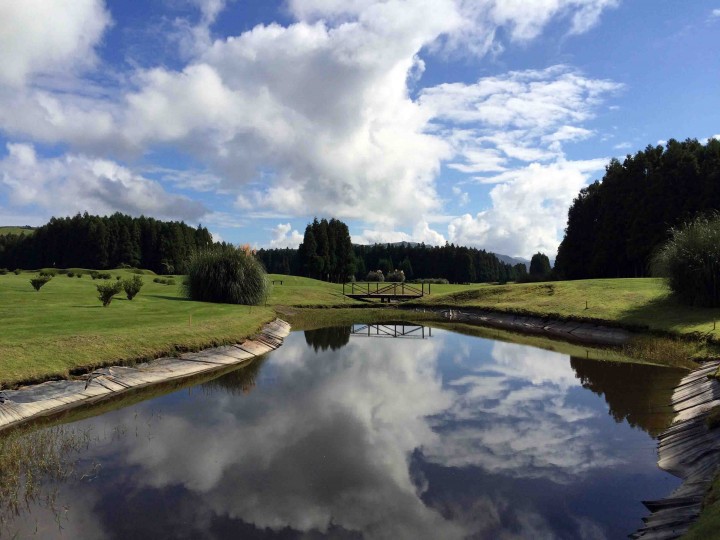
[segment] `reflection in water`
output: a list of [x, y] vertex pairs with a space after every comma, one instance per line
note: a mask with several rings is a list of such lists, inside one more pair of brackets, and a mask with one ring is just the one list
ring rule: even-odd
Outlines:
[[571, 357], [570, 363], [581, 382], [582, 386], [601, 396], [603, 395], [609, 407], [609, 412], [617, 422], [627, 421], [630, 425], [639, 427], [655, 437], [671, 423], [674, 413], [670, 404], [673, 390], [682, 374], [682, 370], [668, 369], [658, 369], [653, 366], [639, 364], [590, 362], [581, 358]]
[[[639, 500], [664, 496], [677, 482], [655, 467], [655, 442], [642, 430], [655, 425], [644, 420], [651, 400], [623, 400], [614, 396], [625, 391], [644, 392], [649, 389], [624, 373], [623, 390], [614, 388], [605, 363], [589, 365], [556, 353], [436, 331], [432, 340], [349, 340], [349, 329], [290, 336], [284, 346], [259, 363], [224, 376], [204, 386], [211, 392], [177, 392], [77, 423], [97, 436], [84, 456], [103, 465], [93, 482], [68, 481], [60, 486], [57, 500], [67, 508], [62, 531], [44, 509], [33, 506], [33, 520], [21, 517], [13, 525], [21, 538], [32, 534], [37, 521], [38, 537], [143, 538], [331, 537], [336, 538], [618, 538], [634, 530], [644, 512]], [[607, 403], [582, 385], [602, 390], [610, 406], [622, 403], [620, 418], [644, 419], [617, 422], [607, 414]]]
[[330, 327], [313, 330], [307, 330], [304, 332], [305, 340], [308, 345], [312, 346], [315, 352], [331, 350], [334, 351], [339, 349], [348, 344], [351, 332], [351, 326], [337, 326], [335, 327]]

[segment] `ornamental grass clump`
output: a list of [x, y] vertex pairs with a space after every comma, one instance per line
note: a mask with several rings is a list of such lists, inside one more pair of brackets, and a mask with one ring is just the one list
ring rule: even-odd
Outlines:
[[99, 294], [98, 298], [103, 303], [103, 307], [107, 307], [111, 302], [114, 296], [118, 294], [122, 291], [123, 287], [122, 283], [118, 281], [108, 281], [96, 286]]
[[269, 293], [269, 285], [264, 268], [249, 249], [239, 249], [227, 244], [222, 244], [195, 251], [187, 260], [187, 277], [183, 284], [184, 291], [189, 298], [198, 301], [252, 305], [262, 304]]
[[720, 307], [720, 214], [716, 213], [707, 216], [701, 216], [677, 229], [671, 229], [671, 237], [654, 255], [651, 261], [651, 267], [653, 275], [664, 277], [669, 287], [683, 302], [693, 305], [709, 307]]

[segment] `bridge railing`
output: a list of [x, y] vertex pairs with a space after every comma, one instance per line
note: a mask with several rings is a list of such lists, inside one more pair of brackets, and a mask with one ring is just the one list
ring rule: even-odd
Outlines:
[[347, 283], [343, 283], [343, 295], [387, 296], [394, 295], [392, 296], [412, 295], [423, 296], [431, 292], [429, 283], [413, 284], [394, 282], [351, 282]]

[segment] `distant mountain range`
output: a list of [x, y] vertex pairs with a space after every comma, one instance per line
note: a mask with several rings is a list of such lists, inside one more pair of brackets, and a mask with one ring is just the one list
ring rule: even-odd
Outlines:
[[530, 261], [526, 259], [522, 258], [514, 257], [497, 253], [494, 253], [497, 258], [502, 262], [513, 265], [520, 263], [524, 264], [529, 270]]

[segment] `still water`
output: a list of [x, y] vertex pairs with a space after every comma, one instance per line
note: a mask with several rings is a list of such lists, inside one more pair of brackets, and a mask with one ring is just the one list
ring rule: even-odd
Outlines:
[[48, 538], [305, 538], [512, 539], [516, 538], [621, 539], [639, 527], [645, 511], [640, 500], [662, 498], [678, 484], [678, 480], [656, 468], [656, 436], [671, 419], [665, 405], [682, 372], [669, 369], [598, 362], [510, 343], [471, 337], [435, 329], [423, 339], [352, 336], [350, 327], [291, 333], [283, 347], [250, 365], [210, 381], [63, 425], [62, 431], [82, 435], [83, 443], [66, 457], [73, 471], [61, 480], [43, 482], [46, 498], [35, 497], [2, 527], [1, 536]]

